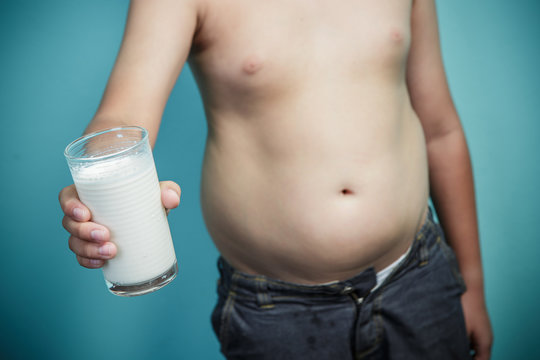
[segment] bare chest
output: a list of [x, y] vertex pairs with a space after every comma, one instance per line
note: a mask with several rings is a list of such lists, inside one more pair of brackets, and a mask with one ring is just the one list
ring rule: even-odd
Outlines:
[[264, 88], [264, 93], [281, 92], [286, 88], [294, 88], [302, 84], [310, 84], [316, 79], [335, 81], [358, 81], [374, 75], [401, 77], [410, 43], [410, 17], [412, 0], [345, 0], [339, 1], [317, 0], [206, 0], [205, 10], [201, 28], [196, 38], [190, 60], [198, 79], [204, 87], [217, 91], [230, 90], [236, 93], [256, 94]]

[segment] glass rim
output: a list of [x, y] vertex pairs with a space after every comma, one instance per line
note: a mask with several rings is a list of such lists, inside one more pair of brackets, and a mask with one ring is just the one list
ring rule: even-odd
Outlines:
[[[122, 126], [116, 127], [100, 130], [94, 132], [88, 133], [76, 139], [67, 145], [64, 151], [64, 155], [67, 160], [72, 161], [76, 161], [80, 162], [102, 160], [110, 158], [115, 157], [129, 151], [138, 146], [145, 141], [148, 137], [148, 131], [143, 127], [134, 125], [132, 126]], [[142, 134], [141, 139], [134, 144], [117, 152], [109, 154], [92, 157], [75, 156], [69, 153], [71, 149], [82, 142], [103, 134], [117, 131], [121, 130], [140, 130]]]

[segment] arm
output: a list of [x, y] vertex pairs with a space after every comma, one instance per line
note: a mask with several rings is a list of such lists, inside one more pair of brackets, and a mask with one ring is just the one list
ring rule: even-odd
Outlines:
[[[148, 129], [151, 145], [155, 143], [162, 114], [172, 88], [187, 58], [196, 29], [198, 18], [198, 11], [195, 0], [132, 0], [130, 7], [123, 41], [105, 92], [97, 112], [87, 128], [87, 132], [124, 125], [139, 125]], [[104, 265], [104, 261], [116, 256], [116, 247], [110, 241], [110, 234], [107, 228], [91, 221], [91, 212], [79, 199], [73, 184], [61, 190], [59, 197], [60, 204], [65, 215], [62, 222], [64, 227], [70, 234], [69, 247], [76, 255], [80, 265], [90, 268], [98, 268]], [[172, 182], [161, 182], [162, 202], [167, 209], [175, 208], [180, 202], [180, 187]]]
[[149, 132], [152, 146], [154, 145], [165, 106], [171, 91], [187, 58], [198, 21], [198, 8], [195, 0], [131, 0], [123, 41], [100, 105], [86, 132], [123, 125], [137, 125], [145, 127]]
[[408, 61], [407, 82], [411, 98], [411, 103], [421, 122], [425, 133], [428, 156], [430, 180], [430, 193], [442, 226], [449, 243], [455, 251], [468, 291], [463, 295], [462, 301], [467, 325], [472, 344], [479, 358], [488, 359], [493, 338], [485, 304], [483, 280], [472, 169], [468, 148], [463, 130], [449, 90], [443, 65], [440, 47], [436, 12], [434, 0], [414, 0], [412, 16], [412, 42]]

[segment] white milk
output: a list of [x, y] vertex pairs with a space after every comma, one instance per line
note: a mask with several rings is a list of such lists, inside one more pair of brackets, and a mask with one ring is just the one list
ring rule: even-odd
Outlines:
[[161, 202], [161, 194], [155, 167], [151, 153], [143, 153], [127, 157], [112, 159], [72, 169], [72, 173], [80, 200], [92, 211], [92, 221], [104, 225], [110, 230], [111, 240], [117, 247], [117, 256], [107, 262], [103, 268], [104, 276], [109, 282], [119, 285], [127, 285], [145, 282], [161, 275], [172, 267], [176, 259], [166, 214]]

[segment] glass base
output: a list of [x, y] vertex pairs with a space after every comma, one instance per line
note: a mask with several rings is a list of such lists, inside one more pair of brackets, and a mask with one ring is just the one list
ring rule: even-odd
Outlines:
[[142, 295], [153, 292], [163, 287], [168, 284], [176, 277], [178, 270], [177, 261], [176, 260], [172, 266], [169, 269], [159, 276], [149, 280], [141, 283], [131, 284], [115, 284], [110, 282], [105, 279], [105, 281], [110, 292], [115, 295], [129, 297]]

